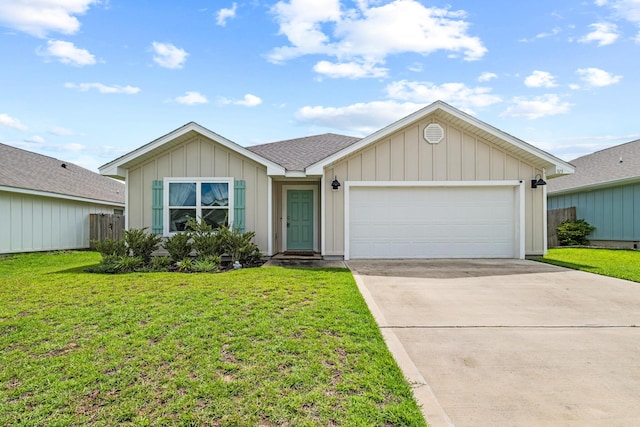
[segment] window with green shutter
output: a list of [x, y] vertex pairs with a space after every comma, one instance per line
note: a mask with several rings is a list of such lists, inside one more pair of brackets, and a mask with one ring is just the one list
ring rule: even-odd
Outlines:
[[[157, 187], [154, 180], [153, 207], [153, 229], [165, 234], [171, 234], [185, 230], [188, 218], [197, 218], [203, 220], [214, 228], [224, 225], [230, 224], [244, 232], [245, 226], [245, 181], [231, 178], [203, 178], [182, 177], [178, 178], [165, 178]], [[160, 218], [160, 226], [156, 227], [156, 217]], [[160, 192], [160, 198], [157, 197], [157, 188]]]

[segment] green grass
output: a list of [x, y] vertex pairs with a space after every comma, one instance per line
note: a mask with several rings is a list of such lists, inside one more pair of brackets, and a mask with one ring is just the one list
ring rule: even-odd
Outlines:
[[83, 269], [98, 263], [100, 255], [90, 252], [30, 254], [0, 259], [0, 425], [101, 425], [320, 426], [425, 426], [424, 421], [407, 383], [388, 350], [348, 270], [336, 269], [314, 270], [271, 268], [248, 269], [220, 274], [146, 273], [103, 275], [84, 273]]
[[543, 258], [538, 259], [538, 261], [584, 271], [633, 281], [640, 282], [640, 252], [632, 250], [599, 249], [591, 248], [557, 248], [549, 250], [547, 255]]

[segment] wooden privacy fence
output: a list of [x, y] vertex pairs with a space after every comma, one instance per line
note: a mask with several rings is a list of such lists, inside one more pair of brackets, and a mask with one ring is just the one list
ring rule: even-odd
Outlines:
[[547, 211], [547, 229], [548, 247], [550, 248], [559, 246], [557, 231], [557, 228], [559, 224], [566, 220], [576, 220], [576, 207], [568, 207], [570, 208], [565, 208], [550, 210]]
[[106, 239], [111, 239], [118, 240], [122, 238], [125, 224], [125, 219], [124, 215], [110, 214], [90, 214], [90, 248], [95, 250], [94, 240], [103, 241]]

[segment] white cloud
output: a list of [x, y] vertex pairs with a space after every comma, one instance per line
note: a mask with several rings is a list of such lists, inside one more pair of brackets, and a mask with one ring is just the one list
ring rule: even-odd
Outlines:
[[424, 69], [423, 63], [415, 62], [408, 67], [408, 70], [414, 72], [422, 72]]
[[603, 22], [591, 24], [588, 26], [594, 30], [578, 40], [582, 43], [597, 42], [599, 46], [603, 46], [611, 44], [615, 42], [619, 37], [617, 25], [612, 23]]
[[70, 143], [62, 145], [62, 147], [65, 151], [69, 151], [76, 152], [85, 150], [87, 147], [84, 145], [77, 143]]
[[85, 49], [77, 48], [73, 43], [59, 40], [49, 40], [47, 43], [47, 48], [43, 51], [38, 51], [39, 55], [47, 57], [53, 57], [58, 59], [62, 63], [77, 66], [94, 65], [96, 62], [95, 56]]
[[616, 16], [622, 19], [635, 23], [640, 23], [640, 1], [636, 0], [614, 0], [610, 1], [602, 0], [597, 0], [595, 5], [602, 6], [609, 5], [615, 12]]
[[494, 73], [490, 72], [484, 72], [476, 79], [480, 82], [487, 82], [493, 79], [494, 79], [498, 78], [498, 75]]
[[115, 85], [108, 86], [101, 83], [82, 83], [78, 84], [72, 83], [65, 83], [64, 87], [71, 89], [76, 89], [83, 92], [89, 91], [91, 89], [96, 89], [99, 93], [106, 94], [135, 94], [140, 92], [140, 88], [131, 86], [129, 85], [125, 86]]
[[389, 69], [377, 67], [373, 64], [369, 63], [347, 62], [339, 63], [332, 63], [328, 61], [319, 61], [314, 67], [315, 72], [331, 78], [351, 78], [353, 79], [369, 77], [374, 78], [379, 78], [386, 77]]
[[231, 8], [226, 8], [220, 9], [217, 13], [216, 24], [220, 26], [225, 26], [227, 20], [235, 17], [236, 16], [237, 4], [233, 3]]
[[25, 142], [40, 144], [42, 144], [46, 142], [45, 139], [37, 135], [35, 135], [24, 139]]
[[524, 83], [527, 87], [543, 87], [548, 88], [558, 86], [555, 82], [555, 76], [554, 76], [548, 72], [544, 71], [535, 70], [531, 75], [525, 78]]
[[2, 126], [12, 128], [17, 130], [24, 131], [28, 130], [28, 127], [20, 122], [21, 121], [8, 115], [3, 113], [4, 114], [0, 114], [0, 126]]
[[529, 119], [535, 119], [548, 116], [568, 113], [572, 104], [566, 102], [562, 102], [559, 96], [554, 94], [544, 94], [546, 95], [527, 98], [528, 97], [513, 97], [512, 104], [499, 116], [504, 117], [521, 117]]
[[447, 8], [427, 7], [415, 0], [394, 0], [386, 4], [370, 6], [368, 1], [357, 1], [357, 9], [348, 9], [338, 0], [282, 0], [272, 8], [280, 27], [280, 33], [288, 38], [290, 44], [274, 49], [268, 56], [269, 60], [277, 63], [308, 54], [322, 54], [337, 58], [337, 64], [351, 63], [368, 64], [373, 70], [375, 65], [384, 63], [386, 56], [410, 52], [425, 55], [439, 51], [450, 51], [454, 56], [461, 55], [467, 61], [480, 59], [487, 51], [479, 38], [468, 35], [469, 23], [465, 21], [466, 15], [464, 11], [452, 11]]
[[500, 97], [491, 93], [492, 89], [487, 87], [469, 87], [462, 83], [446, 83], [439, 85], [429, 82], [420, 82], [403, 80], [390, 83], [385, 89], [389, 97], [400, 100], [427, 104], [438, 100], [442, 100], [470, 113], [474, 113], [473, 109], [486, 107], [502, 101]]
[[549, 32], [543, 32], [538, 34], [532, 38], [529, 39], [525, 38], [518, 40], [521, 42], [533, 42], [537, 40], [555, 36], [562, 32], [562, 29], [559, 27], [555, 27]]
[[296, 120], [300, 123], [345, 131], [361, 135], [369, 134], [414, 112], [425, 105], [407, 102], [403, 103], [395, 101], [378, 101], [367, 103], [359, 103], [341, 107], [304, 106], [295, 115]]
[[175, 102], [182, 104], [189, 105], [205, 104], [208, 103], [208, 99], [203, 95], [198, 92], [194, 91], [187, 91], [184, 96], [180, 96], [175, 98]]
[[61, 136], [69, 136], [74, 134], [75, 133], [71, 130], [63, 127], [56, 126], [48, 130], [49, 133], [54, 135]]
[[262, 99], [254, 95], [250, 94], [246, 94], [241, 100], [234, 100], [226, 98], [220, 98], [219, 102], [224, 105], [237, 105], [249, 107], [254, 107], [259, 105], [262, 103]]
[[171, 69], [178, 69], [182, 68], [184, 63], [189, 55], [186, 51], [169, 43], [162, 43], [153, 41], [152, 48], [155, 54], [153, 58], [154, 62], [163, 67]]
[[83, 15], [91, 5], [99, 4], [102, 0], [65, 0], [61, 1], [51, 0], [5, 0], [0, 2], [0, 24], [38, 37], [44, 37], [51, 32], [57, 32], [65, 34], [74, 34], [80, 29], [80, 23], [75, 15]]
[[601, 69], [590, 67], [592, 68], [582, 68], [577, 70], [576, 73], [580, 76], [581, 80], [591, 86], [596, 87], [602, 87], [612, 85], [617, 83], [624, 77], [620, 75], [615, 75]]

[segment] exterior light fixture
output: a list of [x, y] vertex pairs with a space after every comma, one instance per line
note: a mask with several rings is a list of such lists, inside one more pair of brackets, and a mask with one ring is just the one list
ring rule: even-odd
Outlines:
[[536, 189], [539, 186], [543, 186], [548, 184], [542, 179], [542, 178], [540, 174], [537, 174], [534, 179], [531, 180], [531, 187], [532, 189]]
[[331, 184], [333, 191], [337, 191], [341, 185], [339, 181], [338, 181], [336, 176], [334, 176], [334, 179]]

